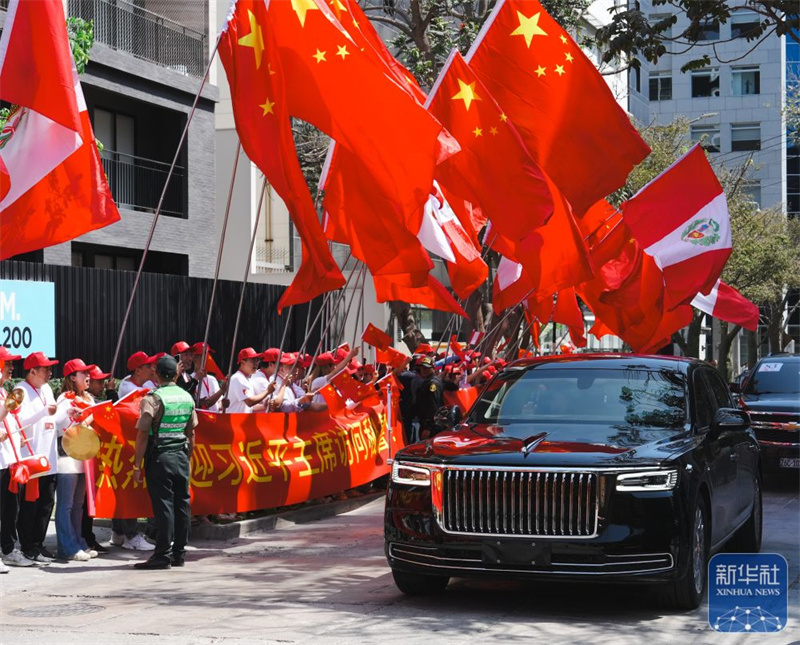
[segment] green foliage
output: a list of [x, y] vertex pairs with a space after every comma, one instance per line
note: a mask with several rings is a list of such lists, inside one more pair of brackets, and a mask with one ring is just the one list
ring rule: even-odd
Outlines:
[[94, 42], [93, 21], [88, 21], [75, 17], [68, 17], [66, 22], [70, 46], [77, 70], [78, 74], [82, 74], [90, 59], [90, 51]]

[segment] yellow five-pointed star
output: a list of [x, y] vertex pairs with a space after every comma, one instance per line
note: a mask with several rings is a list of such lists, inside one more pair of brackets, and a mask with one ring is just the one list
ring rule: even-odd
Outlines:
[[573, 63], [573, 57], [568, 51], [565, 56], [566, 56], [566, 61], [571, 63], [572, 61]]
[[558, 65], [557, 67], [556, 65], [555, 71], [557, 74], [562, 75], [566, 72], [565, 71], [562, 66]]
[[326, 59], [326, 53], [325, 51], [321, 51], [318, 48], [315, 53], [312, 57], [316, 59], [318, 64], [324, 61], [327, 62]]
[[273, 108], [275, 104], [275, 102], [269, 100], [269, 97], [267, 97], [264, 104], [259, 105], [263, 110], [262, 116], [266, 116], [268, 114], [274, 114]]
[[347, 7], [340, 1], [342, 0], [330, 0], [329, 4], [336, 10], [339, 11], [343, 11], [347, 12]]
[[490, 130], [490, 132], [493, 136], [498, 134], [498, 129], [495, 127], [491, 127]]
[[541, 66], [538, 66], [537, 70], [536, 68], [536, 73], [538, 77], [544, 76], [546, 71], [546, 68]]
[[452, 100], [463, 100], [467, 111], [470, 109], [471, 103], [473, 100], [478, 101], [483, 100], [474, 92], [476, 82], [468, 84], [460, 79], [458, 79], [460, 89], [458, 93], [452, 97]]
[[346, 56], [351, 54], [346, 49], [346, 45], [344, 46], [338, 46], [337, 48], [338, 50], [336, 55], [341, 56], [342, 59], [345, 60]]
[[271, 69], [271, 64], [268, 64], [268, 71], [269, 75], [275, 75], [276, 73], [275, 71]]
[[477, 126], [473, 132], [473, 134], [477, 137], [483, 136], [482, 135], [482, 129], [478, 127]]
[[302, 27], [304, 27], [307, 12], [310, 10], [318, 10], [318, 8], [313, 0], [291, 0], [292, 7], [298, 17]]
[[501, 122], [506, 122], [508, 119], [507, 114], [506, 116], [503, 112], [502, 114], [501, 112], [500, 117]]
[[238, 45], [254, 48], [254, 52], [257, 70], [260, 67], [264, 46], [262, 29], [258, 24], [254, 15], [249, 9], [248, 15], [250, 26], [250, 33], [238, 39]]
[[512, 32], [511, 35], [521, 35], [525, 38], [527, 46], [530, 47], [533, 37], [539, 35], [547, 36], [547, 34], [538, 24], [541, 15], [541, 11], [529, 18], [517, 10], [517, 13], [520, 23], [519, 27]]
[[559, 38], [563, 44], [567, 44], [567, 39], [562, 33]]

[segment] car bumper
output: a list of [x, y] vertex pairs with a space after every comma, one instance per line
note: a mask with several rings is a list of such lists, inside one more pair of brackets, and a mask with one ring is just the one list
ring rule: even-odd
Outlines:
[[783, 473], [800, 472], [800, 444], [794, 443], [775, 442], [759, 440], [762, 468], [765, 473]]

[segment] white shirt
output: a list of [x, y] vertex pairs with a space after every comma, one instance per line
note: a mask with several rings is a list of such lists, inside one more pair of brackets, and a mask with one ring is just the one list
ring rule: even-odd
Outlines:
[[251, 377], [251, 381], [254, 393], [256, 395], [263, 393], [267, 388], [273, 377], [267, 377], [263, 370], [259, 369]]
[[[31, 440], [31, 445], [34, 453], [48, 457], [50, 468], [46, 474], [56, 474], [58, 458], [56, 439], [56, 426], [66, 415], [66, 405], [62, 406], [53, 416], [49, 416], [48, 407], [56, 402], [50, 385], [46, 383], [38, 390], [25, 381], [20, 383], [18, 387], [25, 393], [25, 397], [19, 408], [18, 421], [22, 427], [28, 426], [24, 431], [27, 438]], [[21, 458], [30, 457], [30, 452], [24, 447], [20, 454]]]
[[[0, 423], [2, 430], [8, 434], [8, 438], [0, 443], [0, 469], [5, 469], [17, 462], [14, 452], [14, 446], [21, 459], [30, 455], [27, 450], [23, 453], [21, 449], [21, 435], [17, 432], [10, 434], [14, 431], [18, 430], [19, 426], [13, 413], [8, 413]], [[7, 393], [4, 388], [0, 387], [0, 406], [7, 397]]]
[[[219, 383], [215, 376], [208, 374], [197, 384], [200, 391], [200, 399], [209, 397], [217, 393], [220, 389]], [[218, 401], [206, 409], [213, 412], [219, 412], [220, 408], [219, 401]], [[191, 376], [196, 379], [197, 378], [195, 374]]]
[[316, 391], [319, 390], [328, 384], [328, 375], [324, 375], [316, 378], [312, 381], [311, 386], [311, 391], [317, 393], [313, 395], [312, 403], [327, 403], [321, 393]]
[[[58, 474], [80, 474], [84, 473], [83, 461], [78, 461], [67, 455], [58, 455]], [[68, 428], [75, 424], [66, 414], [56, 423], [57, 433], [57, 437], [63, 437], [64, 431]], [[62, 401], [67, 401], [65, 393], [62, 393], [57, 400], [57, 404], [62, 404]], [[88, 392], [87, 394], [92, 401], [91, 404], [94, 405], [94, 400]], [[65, 403], [64, 408], [68, 407]]]
[[245, 375], [239, 370], [231, 376], [228, 388], [227, 397], [230, 403], [227, 409], [227, 413], [252, 413], [252, 408], [245, 403], [245, 399], [254, 396], [253, 386], [251, 378]]
[[142, 386], [138, 386], [132, 381], [130, 376], [126, 376], [119, 384], [118, 393], [119, 398], [121, 398], [133, 391], [141, 389], [152, 390], [156, 388], [156, 385], [150, 380], [146, 381]]

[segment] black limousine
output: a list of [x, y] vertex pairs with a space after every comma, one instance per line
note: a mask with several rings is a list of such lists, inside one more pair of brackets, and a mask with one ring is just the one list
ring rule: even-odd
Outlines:
[[385, 505], [385, 552], [398, 588], [409, 595], [442, 592], [452, 577], [483, 576], [615, 581], [655, 584], [668, 606], [693, 609], [703, 600], [709, 556], [727, 544], [741, 552], [758, 552], [761, 543], [762, 513], [759, 450], [747, 413], [735, 407], [727, 385], [710, 365], [694, 360], [652, 356], [602, 354], [562, 356], [515, 361], [504, 369], [488, 384], [463, 421], [454, 418], [455, 427], [421, 443], [411, 445], [396, 454]]

